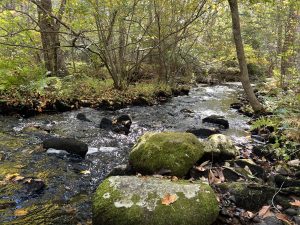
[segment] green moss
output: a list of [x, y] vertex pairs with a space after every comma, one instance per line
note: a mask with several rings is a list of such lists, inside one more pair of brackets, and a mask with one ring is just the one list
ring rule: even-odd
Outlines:
[[23, 210], [28, 212], [26, 215], [17, 217], [13, 222], [3, 223], [6, 224], [22, 225], [27, 224], [35, 225], [46, 224], [73, 224], [71, 223], [75, 221], [70, 220], [70, 216], [69, 215], [69, 220], [66, 219], [61, 217], [63, 213], [65, 213], [60, 205], [49, 202], [49, 203], [42, 204], [31, 206], [26, 208], [22, 208]]
[[10, 174], [19, 173], [20, 169], [19, 166], [12, 162], [5, 162], [0, 164], [0, 180], [4, 179], [4, 177], [8, 174]]
[[14, 149], [19, 148], [23, 146], [25, 141], [24, 140], [24, 139], [16, 137], [0, 132], [0, 150], [1, 148], [8, 149]]
[[233, 182], [234, 183], [225, 183], [218, 185], [222, 190], [228, 191], [235, 197], [237, 206], [248, 210], [258, 210], [265, 204], [267, 204], [268, 200], [271, 200], [276, 190], [273, 188], [257, 184]]
[[115, 207], [115, 203], [121, 199], [122, 195], [119, 191], [112, 188], [109, 180], [107, 179], [99, 186], [94, 196], [93, 203], [93, 225], [100, 224], [104, 224], [108, 225], [113, 224], [123, 225], [128, 224], [134, 225], [135, 224], [142, 224], [142, 219], [140, 216], [143, 212], [142, 208], [136, 205], [129, 208], [124, 207], [118, 208]]
[[[214, 194], [209, 185], [201, 183], [192, 184], [187, 181], [173, 182], [167, 180], [144, 177], [139, 178], [135, 177], [110, 177], [103, 182], [98, 188], [93, 199], [93, 224], [120, 225], [138, 225], [142, 224], [149, 225], [206, 225], [212, 224], [218, 215], [218, 203]], [[161, 199], [168, 193], [176, 194], [178, 198], [175, 202], [168, 206], [161, 203]]]
[[164, 132], [162, 133], [147, 133], [140, 138], [130, 153], [129, 160], [133, 167], [139, 172], [146, 174], [152, 174], [158, 172], [162, 169], [170, 170], [172, 175], [183, 177], [193, 165], [195, 163], [199, 160], [204, 153], [204, 147], [202, 143], [192, 134], [187, 133], [171, 132]]

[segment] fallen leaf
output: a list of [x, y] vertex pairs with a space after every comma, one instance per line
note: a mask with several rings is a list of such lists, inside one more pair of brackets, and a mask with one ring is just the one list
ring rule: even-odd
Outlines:
[[245, 166], [244, 168], [251, 176], [252, 174], [252, 173], [249, 167], [247, 166]]
[[206, 171], [207, 170], [206, 166], [210, 161], [209, 160], [204, 162], [203, 163], [196, 167], [194, 168], [201, 172]]
[[17, 173], [13, 173], [15, 174], [8, 174], [5, 176], [5, 180], [12, 180], [17, 177], [21, 175]]
[[300, 207], [300, 200], [294, 200], [294, 202], [290, 202], [290, 205], [298, 207]]
[[28, 211], [25, 209], [18, 209], [14, 211], [14, 215], [17, 216], [23, 216], [28, 214]]
[[263, 206], [258, 213], [258, 216], [262, 218], [265, 218], [268, 213], [270, 210], [271, 206], [269, 205], [265, 206]]
[[215, 177], [214, 172], [213, 174], [212, 170], [209, 170], [209, 172], [208, 179], [210, 184], [213, 184], [214, 183], [216, 178]]
[[280, 213], [276, 213], [276, 218], [282, 221], [286, 224], [288, 225], [292, 225], [292, 224], [289, 220], [288, 216], [284, 214]]
[[221, 182], [224, 182], [225, 180], [225, 179], [222, 169], [218, 170], [218, 175]]
[[246, 211], [241, 213], [242, 216], [247, 218], [250, 219], [254, 218], [255, 214], [253, 212], [249, 211]]
[[175, 194], [167, 194], [163, 197], [165, 198], [162, 198], [161, 202], [163, 205], [167, 205], [167, 206], [175, 202], [178, 198], [179, 197]]
[[19, 175], [15, 177], [11, 180], [15, 181], [19, 181], [24, 180], [25, 177]]

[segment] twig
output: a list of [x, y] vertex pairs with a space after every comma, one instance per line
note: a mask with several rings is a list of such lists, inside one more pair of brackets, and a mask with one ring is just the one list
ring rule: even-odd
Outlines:
[[279, 212], [281, 211], [275, 206], [274, 201], [274, 200], [276, 196], [281, 190], [285, 182], [283, 181], [278, 191], [273, 195], [272, 200], [272, 206]]

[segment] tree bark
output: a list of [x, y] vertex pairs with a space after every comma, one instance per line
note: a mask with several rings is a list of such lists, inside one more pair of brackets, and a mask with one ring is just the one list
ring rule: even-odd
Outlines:
[[230, 6], [232, 21], [232, 25], [233, 35], [235, 43], [238, 61], [239, 62], [240, 74], [240, 79], [242, 83], [245, 92], [251, 106], [256, 113], [261, 112], [264, 110], [262, 105], [261, 104], [257, 99], [255, 95], [249, 79], [248, 71], [247, 66], [246, 60], [243, 43], [241, 33], [239, 14], [238, 5], [237, 0], [228, 0], [229, 6]]
[[[67, 70], [65, 64], [63, 53], [60, 47], [59, 32], [60, 26], [60, 22], [55, 22], [54, 18], [49, 15], [53, 13], [52, 4], [52, 0], [41, 0], [37, 6], [38, 15], [38, 19], [40, 30], [43, 52], [44, 60], [46, 69], [51, 72], [51, 76], [63, 76], [67, 74]], [[60, 13], [63, 13], [64, 4], [67, 1], [63, 0], [62, 3]], [[60, 17], [61, 15], [57, 16]]]
[[289, 9], [289, 13], [287, 18], [287, 22], [285, 32], [284, 42], [283, 44], [281, 56], [281, 87], [284, 88], [288, 85], [285, 82], [286, 78], [289, 74], [289, 70], [293, 65], [293, 60], [295, 55], [295, 51], [293, 49], [295, 40], [297, 23], [297, 16], [295, 4], [294, 2], [290, 2]]

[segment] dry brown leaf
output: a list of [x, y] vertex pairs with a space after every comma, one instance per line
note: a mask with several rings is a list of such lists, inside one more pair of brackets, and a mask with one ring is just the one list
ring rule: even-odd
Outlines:
[[5, 176], [5, 180], [11, 180], [16, 177], [20, 175], [17, 173], [13, 173], [15, 174], [8, 174]]
[[214, 172], [213, 174], [212, 170], [209, 171], [208, 179], [210, 184], [213, 184], [214, 183], [216, 178], [215, 177]]
[[280, 213], [276, 213], [276, 218], [284, 222], [285, 224], [292, 225], [292, 224], [289, 220], [288, 216], [284, 214]]
[[163, 199], [162, 197], [161, 203], [164, 205], [168, 205], [167, 206], [175, 202], [178, 198], [179, 197], [175, 194], [169, 194], [169, 193], [165, 195]]
[[263, 206], [258, 213], [258, 216], [262, 218], [268, 217], [266, 216], [270, 210], [271, 206], [269, 205], [265, 206]]
[[25, 177], [19, 175], [15, 177], [11, 180], [15, 181], [19, 181], [24, 180]]
[[218, 170], [218, 175], [221, 182], [224, 182], [225, 180], [225, 179], [222, 169]]
[[252, 212], [250, 211], [246, 211], [242, 213], [242, 216], [247, 218], [250, 219], [254, 218], [255, 216], [256, 215]]
[[290, 202], [290, 205], [298, 207], [300, 207], [300, 200], [294, 200], [294, 202]]
[[209, 160], [204, 162], [203, 163], [196, 167], [194, 168], [201, 172], [206, 171], [207, 170], [206, 166], [210, 161]]
[[14, 211], [14, 215], [17, 216], [23, 216], [28, 214], [28, 211], [25, 209], [18, 209]]

